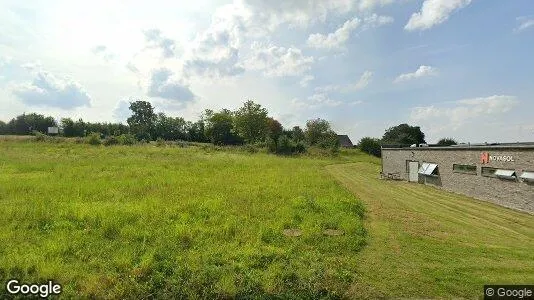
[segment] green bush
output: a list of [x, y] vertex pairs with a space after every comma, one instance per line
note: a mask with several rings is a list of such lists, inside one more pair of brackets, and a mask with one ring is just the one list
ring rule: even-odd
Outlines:
[[258, 148], [255, 145], [251, 144], [245, 144], [243, 147], [246, 152], [251, 153], [256, 153], [258, 152]]
[[339, 140], [336, 144], [336, 142], [332, 143], [331, 148], [330, 146], [330, 150], [331, 154], [336, 155], [338, 155], [340, 153], [340, 149], [341, 145], [340, 146]]
[[437, 145], [442, 146], [449, 146], [456, 145], [458, 144], [456, 140], [452, 138], [443, 138], [438, 141]]
[[277, 142], [269, 137], [266, 140], [265, 145], [268, 153], [273, 153], [286, 155], [297, 154], [305, 153], [307, 151], [306, 146], [303, 141], [296, 142], [285, 134], [279, 137]]
[[64, 137], [58, 136], [52, 136], [54, 137], [50, 137], [49, 136], [48, 141], [55, 143], [63, 143], [67, 141], [68, 140]]
[[294, 146], [293, 152], [296, 153], [305, 153], [306, 151], [306, 147], [304, 143], [305, 142], [299, 141]]
[[266, 146], [269, 153], [277, 153], [277, 144], [275, 140], [269, 137], [266, 140]]
[[381, 157], [381, 147], [380, 140], [379, 140], [375, 138], [368, 137], [364, 137], [359, 141], [358, 146], [359, 149], [364, 152], [377, 157]]
[[78, 137], [74, 138], [74, 143], [78, 144], [82, 144], [85, 143], [85, 139], [81, 137]]
[[333, 131], [329, 131], [320, 138], [322, 139], [319, 140], [317, 145], [321, 148], [329, 150], [331, 154], [336, 155], [339, 153], [340, 149], [340, 142], [338, 136]]
[[279, 137], [277, 145], [277, 150], [276, 152], [280, 154], [284, 154], [287, 155], [292, 153], [293, 149], [293, 144], [291, 140], [285, 135], [283, 135]]
[[100, 137], [100, 133], [92, 133], [86, 137], [86, 143], [92, 145], [101, 145], [102, 142]]
[[47, 137], [48, 136], [38, 131], [33, 131], [34, 136], [35, 136], [34, 140], [40, 142], [46, 141]]
[[161, 147], [162, 147], [166, 146], [166, 142], [165, 140], [161, 138], [157, 138], [156, 142], [156, 146]]
[[134, 135], [130, 134], [123, 134], [117, 137], [119, 144], [124, 145], [134, 145], [136, 142], [137, 141]]
[[180, 141], [182, 140], [178, 141], [177, 140], [176, 144], [178, 147], [183, 148], [187, 147], [188, 145], [188, 143], [184, 141]]
[[104, 139], [103, 143], [105, 146], [109, 146], [116, 145], [120, 144], [120, 143], [117, 137], [113, 136], [109, 136]]

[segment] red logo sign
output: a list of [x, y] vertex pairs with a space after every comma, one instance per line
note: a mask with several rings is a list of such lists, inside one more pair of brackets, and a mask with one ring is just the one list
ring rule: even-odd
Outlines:
[[487, 152], [482, 152], [480, 156], [480, 160], [481, 164], [485, 164], [489, 163], [490, 157], [489, 158], [489, 153]]

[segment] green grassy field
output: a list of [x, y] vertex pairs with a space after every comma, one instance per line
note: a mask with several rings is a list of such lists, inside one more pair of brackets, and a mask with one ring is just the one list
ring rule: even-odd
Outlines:
[[[62, 283], [66, 297], [127, 298], [193, 298], [264, 297], [301, 298], [458, 297], [479, 298], [484, 283], [533, 283], [534, 276], [534, 216], [514, 211], [421, 185], [378, 180], [379, 160], [355, 151], [343, 151], [340, 157], [284, 157], [211, 147], [93, 146], [63, 142], [58, 144], [2, 140], [0, 147], [0, 282], [14, 277], [27, 282], [41, 282], [52, 279]], [[300, 229], [303, 235], [296, 237], [284, 236], [284, 229]], [[338, 229], [345, 233], [340, 236], [327, 236], [322, 233], [327, 229]]]
[[483, 284], [534, 284], [534, 216], [423, 185], [394, 181], [383, 181], [372, 175], [379, 172], [380, 167], [364, 163], [326, 166], [328, 170], [363, 202], [367, 210], [364, 226], [368, 231], [368, 246], [358, 254], [357, 278], [347, 294], [355, 298], [409, 297], [426, 298], [483, 298]]
[[[323, 166], [343, 159], [284, 158], [260, 153], [250, 154], [233, 151], [216, 151], [212, 148], [136, 146], [99, 147], [70, 143], [47, 143], [2, 141], [0, 145], [0, 277], [2, 283], [13, 277], [28, 282], [38, 282], [53, 279], [64, 284], [64, 296], [119, 297], [219, 297], [271, 295], [293, 297], [341, 296], [354, 280], [354, 270], [359, 262], [355, 255], [365, 244], [366, 236], [362, 223], [363, 208], [360, 202], [329, 175]], [[283, 229], [299, 229], [303, 234], [298, 237], [288, 237], [283, 234]], [[343, 236], [324, 236], [324, 229], [344, 230]]]

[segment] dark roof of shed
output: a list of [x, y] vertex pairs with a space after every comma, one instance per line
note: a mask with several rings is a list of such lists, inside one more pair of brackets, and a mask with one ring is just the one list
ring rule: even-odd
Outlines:
[[339, 139], [341, 145], [348, 146], [353, 146], [353, 144], [348, 135], [338, 135], [338, 139]]

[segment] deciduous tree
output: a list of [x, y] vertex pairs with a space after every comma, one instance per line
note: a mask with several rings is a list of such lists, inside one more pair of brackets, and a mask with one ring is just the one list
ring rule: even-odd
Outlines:
[[318, 119], [308, 120], [306, 126], [305, 135], [307, 143], [312, 146], [318, 145], [324, 141], [329, 134], [331, 130], [331, 126], [330, 126], [329, 122], [323, 119], [317, 118]]
[[27, 135], [32, 133], [32, 131], [37, 131], [43, 133], [48, 133], [48, 127], [52, 127], [57, 126], [56, 122], [53, 117], [43, 115], [35, 113], [31, 113], [29, 114], [23, 114], [18, 116], [10, 121], [7, 125], [7, 129], [10, 134], [23, 135]]
[[458, 144], [456, 140], [452, 138], [443, 138], [438, 141], [437, 145], [443, 146], [447, 146], [456, 145]]
[[151, 140], [153, 132], [156, 119], [156, 114], [154, 113], [154, 109], [150, 103], [146, 101], [136, 101], [130, 103], [129, 109], [132, 111], [132, 115], [127, 119], [127, 123], [129, 124], [131, 132], [135, 135], [137, 139]]
[[260, 105], [255, 103], [251, 100], [247, 100], [235, 113], [235, 128], [237, 133], [248, 143], [253, 143], [265, 140], [268, 131], [267, 114], [268, 114], [267, 110]]
[[153, 138], [160, 138], [164, 140], [187, 140], [186, 122], [183, 118], [179, 117], [171, 117], [167, 116], [163, 113], [158, 113], [156, 117], [154, 128], [154, 134]]
[[401, 144], [406, 145], [417, 144], [421, 144], [425, 143], [425, 134], [421, 130], [419, 126], [411, 126], [407, 124], [401, 124], [396, 126], [388, 128], [382, 138], [383, 143], [388, 144]]
[[206, 119], [206, 135], [213, 144], [221, 145], [225, 145], [236, 144], [240, 143], [240, 139], [235, 132], [234, 127], [234, 119], [231, 111], [224, 109], [219, 112], [215, 113], [210, 110], [205, 111], [204, 115]]
[[275, 141], [278, 141], [279, 137], [282, 135], [283, 131], [283, 127], [280, 122], [279, 122], [272, 117], [267, 119], [267, 133], [268, 137]]
[[359, 141], [358, 146], [359, 149], [364, 152], [377, 157], [381, 157], [381, 147], [380, 140], [375, 138], [369, 137], [364, 137]]
[[8, 134], [7, 133], [7, 124], [5, 122], [1, 121], [0, 122], [0, 135]]

